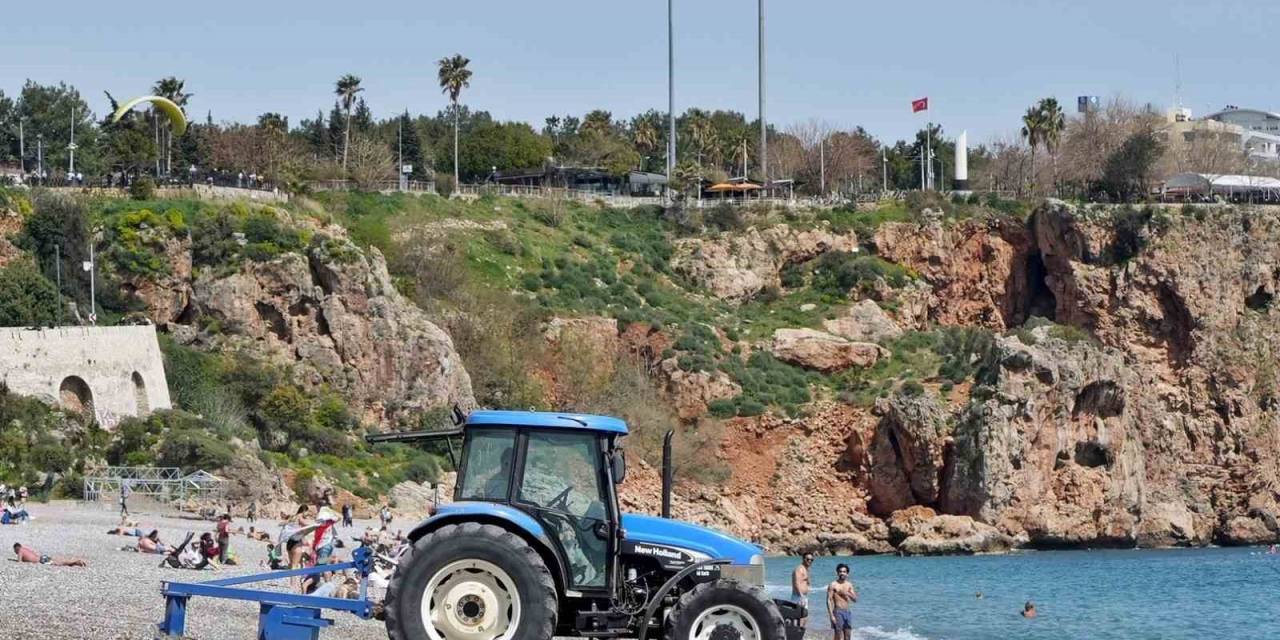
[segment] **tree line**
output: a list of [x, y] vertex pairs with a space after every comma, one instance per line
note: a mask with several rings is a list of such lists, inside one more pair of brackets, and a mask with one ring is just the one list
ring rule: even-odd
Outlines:
[[[447, 104], [433, 115], [402, 113], [375, 119], [358, 76], [344, 73], [334, 84], [334, 104], [294, 123], [278, 112], [265, 112], [252, 123], [217, 122], [207, 108], [203, 118], [192, 117], [194, 96], [183, 79], [167, 76], [150, 88], [184, 108], [193, 122], [185, 136], [173, 137], [167, 121], [146, 110], [114, 123], [96, 119], [90, 104], [75, 87], [27, 82], [12, 99], [0, 91], [0, 164], [23, 164], [30, 173], [40, 164], [55, 176], [67, 170], [71, 129], [75, 128], [77, 170], [87, 175], [150, 175], [185, 180], [190, 170], [254, 174], [287, 190], [315, 180], [344, 179], [366, 185], [395, 178], [401, 157], [411, 180], [435, 179], [440, 186], [487, 181], [495, 172], [539, 168], [547, 164], [600, 168], [613, 174], [664, 170], [668, 131], [666, 112], [651, 110], [625, 118], [602, 109], [547, 117], [537, 129], [525, 122], [503, 121], [462, 101], [473, 75], [466, 57], [454, 54], [437, 62], [437, 81]], [[1044, 195], [1131, 200], [1141, 196], [1154, 178], [1178, 171], [1237, 172], [1249, 169], [1244, 153], [1226, 141], [1210, 139], [1187, 145], [1170, 145], [1164, 132], [1165, 120], [1152, 106], [1137, 107], [1119, 98], [1087, 114], [1065, 114], [1055, 98], [1045, 98], [1028, 109], [1015, 132], [970, 149], [970, 183], [974, 189], [1006, 192], [1021, 197]], [[799, 194], [827, 194], [919, 189], [926, 146], [940, 189], [949, 188], [955, 148], [940, 124], [892, 144], [881, 142], [861, 127], [845, 128], [812, 119], [783, 129], [769, 127], [770, 180], [792, 179]], [[678, 163], [673, 178], [678, 189], [740, 176], [758, 182], [758, 122], [737, 111], [690, 108], [676, 117]], [[116, 99], [108, 94], [100, 104], [115, 109]]]

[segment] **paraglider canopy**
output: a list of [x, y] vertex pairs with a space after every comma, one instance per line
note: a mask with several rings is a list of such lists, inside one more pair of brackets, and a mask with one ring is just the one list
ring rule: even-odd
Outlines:
[[111, 122], [118, 122], [124, 115], [143, 102], [151, 102], [154, 107], [164, 112], [170, 121], [175, 135], [182, 136], [187, 128], [187, 120], [181, 108], [173, 102], [161, 96], [143, 96], [128, 101], [120, 106], [113, 115]]

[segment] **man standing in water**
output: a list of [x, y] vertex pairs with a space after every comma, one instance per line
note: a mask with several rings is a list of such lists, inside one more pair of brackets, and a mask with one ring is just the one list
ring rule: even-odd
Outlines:
[[805, 616], [800, 621], [800, 626], [807, 626], [807, 599], [811, 589], [811, 582], [810, 569], [814, 561], [814, 554], [810, 552], [803, 555], [801, 564], [794, 569], [792, 576], [792, 601], [805, 608]]
[[834, 634], [834, 640], [851, 640], [852, 621], [850, 607], [852, 603], [857, 601], [858, 597], [857, 591], [849, 580], [850, 570], [847, 564], [841, 563], [836, 568], [837, 579], [828, 585], [827, 592], [827, 607]]

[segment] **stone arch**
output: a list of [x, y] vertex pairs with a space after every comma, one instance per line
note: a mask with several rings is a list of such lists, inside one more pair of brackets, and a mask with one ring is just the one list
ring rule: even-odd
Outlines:
[[140, 372], [134, 371], [131, 376], [131, 380], [133, 384], [135, 397], [135, 415], [141, 417], [150, 413], [148, 397], [145, 382]]
[[71, 411], [91, 416], [95, 415], [92, 392], [89, 386], [82, 378], [72, 375], [63, 379], [59, 387], [59, 400], [62, 407]]

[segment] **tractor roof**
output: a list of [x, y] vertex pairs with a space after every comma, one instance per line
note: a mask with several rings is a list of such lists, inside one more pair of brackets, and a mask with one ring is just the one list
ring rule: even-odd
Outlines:
[[574, 429], [598, 431], [622, 435], [626, 435], [629, 431], [624, 420], [613, 417], [586, 414], [543, 412], [487, 410], [472, 411], [467, 417], [464, 425], [469, 426], [480, 426], [485, 425]]

